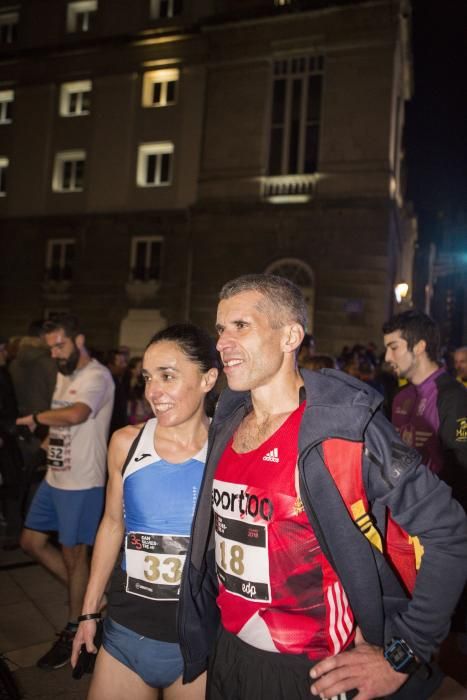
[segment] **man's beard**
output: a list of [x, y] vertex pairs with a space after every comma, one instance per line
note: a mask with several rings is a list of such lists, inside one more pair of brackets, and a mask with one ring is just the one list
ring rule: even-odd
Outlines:
[[80, 358], [80, 354], [78, 349], [75, 345], [73, 351], [67, 359], [56, 359], [57, 367], [58, 371], [62, 374], [66, 376], [70, 375], [74, 372], [77, 367]]

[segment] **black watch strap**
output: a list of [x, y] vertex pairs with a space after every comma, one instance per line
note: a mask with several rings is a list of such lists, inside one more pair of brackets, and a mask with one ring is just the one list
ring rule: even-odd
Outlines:
[[389, 662], [393, 669], [400, 673], [413, 674], [420, 668], [420, 662], [417, 660], [413, 651], [407, 642], [401, 638], [393, 638], [386, 646], [384, 652], [385, 659]]

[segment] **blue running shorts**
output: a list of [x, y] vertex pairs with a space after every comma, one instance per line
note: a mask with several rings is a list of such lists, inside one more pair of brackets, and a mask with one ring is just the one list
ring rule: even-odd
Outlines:
[[44, 479], [35, 493], [25, 521], [25, 527], [30, 529], [44, 532], [57, 531], [59, 542], [66, 547], [70, 547], [80, 544], [93, 545], [103, 511], [105, 487], [98, 487], [81, 490], [68, 490], [51, 487]]
[[163, 642], [142, 636], [115, 622], [107, 616], [104, 621], [103, 648], [112, 656], [137, 674], [145, 683], [154, 688], [165, 688], [171, 685], [183, 672], [183, 660], [179, 645], [175, 643]]

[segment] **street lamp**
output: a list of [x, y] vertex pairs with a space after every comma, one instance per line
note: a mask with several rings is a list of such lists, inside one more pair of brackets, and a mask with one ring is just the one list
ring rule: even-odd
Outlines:
[[399, 282], [401, 283], [396, 284], [394, 288], [394, 293], [398, 304], [401, 304], [403, 300], [407, 297], [409, 289], [409, 285], [408, 284], [404, 282]]

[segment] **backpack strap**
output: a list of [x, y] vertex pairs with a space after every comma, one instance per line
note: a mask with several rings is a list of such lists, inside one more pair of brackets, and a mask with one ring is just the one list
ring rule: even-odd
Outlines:
[[352, 442], [341, 439], [330, 439], [323, 442], [323, 453], [324, 461], [345, 504], [350, 515], [362, 533], [379, 551], [383, 552], [383, 544], [381, 536], [375, 526], [369, 510], [367, 497], [363, 485], [361, 464], [362, 460], [363, 442]]
[[388, 511], [386, 517], [384, 540], [375, 525], [374, 518], [369, 509], [368, 501], [363, 483], [362, 470], [362, 459], [364, 443], [332, 438], [323, 442], [323, 456], [325, 464], [330, 473], [351, 517], [362, 533], [374, 547], [384, 554], [407, 591], [411, 593], [415, 584], [416, 574], [420, 566], [423, 553], [423, 547], [417, 537], [412, 537], [392, 519], [391, 515]]

